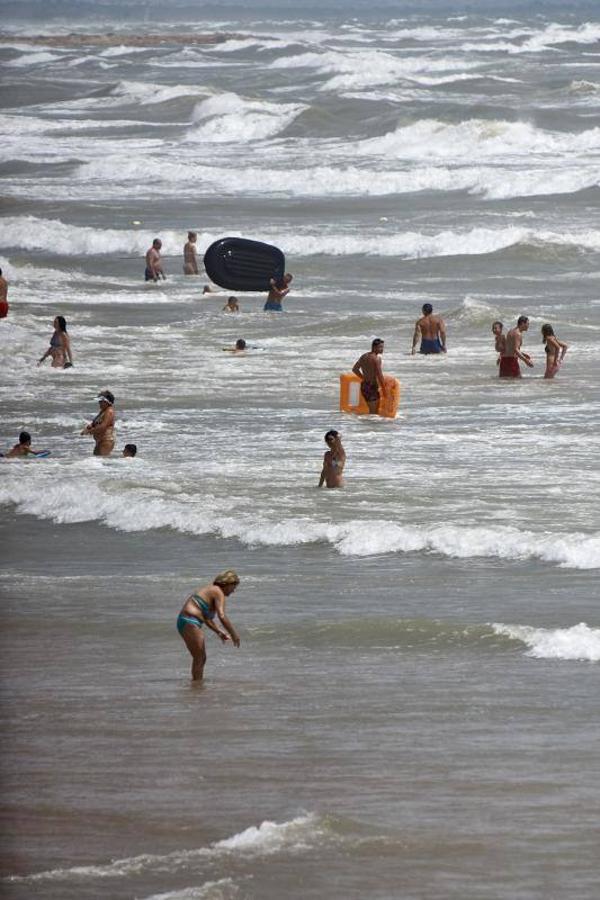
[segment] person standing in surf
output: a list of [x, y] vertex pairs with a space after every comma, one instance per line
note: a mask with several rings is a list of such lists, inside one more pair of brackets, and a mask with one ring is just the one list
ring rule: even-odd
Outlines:
[[541, 328], [542, 338], [545, 346], [546, 360], [546, 370], [544, 376], [545, 379], [553, 379], [557, 373], [568, 349], [568, 345], [557, 338], [554, 333], [553, 327], [549, 324], [544, 324]]
[[72, 367], [73, 363], [69, 336], [67, 332], [67, 324], [64, 316], [56, 316], [53, 322], [54, 331], [51, 337], [49, 347], [36, 365], [40, 366], [48, 356], [52, 357], [51, 367], [56, 368], [68, 368]]
[[114, 396], [111, 391], [106, 390], [99, 393], [97, 400], [100, 406], [100, 411], [91, 422], [81, 431], [81, 435], [91, 435], [95, 441], [93, 456], [109, 457], [115, 445], [115, 437], [114, 424], [115, 420], [114, 403]]
[[162, 247], [162, 241], [156, 237], [152, 243], [152, 245], [147, 252], [145, 258], [146, 262], [145, 277], [145, 281], [151, 281], [158, 282], [159, 278], [167, 280], [163, 270], [160, 252]]
[[282, 299], [289, 293], [290, 287], [293, 277], [290, 273], [286, 273], [280, 281], [276, 282], [272, 277], [269, 282], [270, 287], [267, 300], [264, 306], [264, 311], [282, 311]]
[[185, 275], [198, 275], [199, 273], [196, 249], [197, 233], [192, 231], [188, 232], [188, 239], [184, 246], [183, 251], [184, 264], [183, 271]]
[[421, 340], [419, 352], [422, 354], [438, 354], [447, 352], [446, 343], [446, 334], [445, 325], [443, 319], [437, 315], [433, 315], [433, 306], [429, 303], [425, 303], [422, 307], [422, 317], [416, 321], [413, 337], [411, 353], [415, 356], [416, 348], [420, 336]]
[[341, 438], [339, 434], [336, 430], [330, 430], [325, 435], [325, 442], [329, 449], [325, 452], [323, 460], [323, 465], [318, 487], [321, 488], [325, 482], [327, 488], [340, 488], [344, 486], [343, 473], [346, 460], [346, 454], [341, 442]]
[[523, 315], [518, 318], [517, 325], [508, 331], [506, 335], [504, 347], [501, 353], [499, 371], [499, 377], [504, 378], [522, 378], [519, 363], [521, 359], [530, 369], [534, 365], [529, 355], [521, 351], [523, 333], [527, 331], [529, 327], [529, 318]]
[[503, 323], [497, 319], [492, 325], [492, 333], [494, 336], [494, 346], [497, 353], [499, 354], [496, 363], [498, 366], [500, 363], [500, 359], [504, 351], [505, 347], [506, 338], [503, 332]]
[[[191, 677], [195, 681], [202, 680], [206, 661], [205, 637], [203, 631], [204, 626], [216, 633], [223, 643], [231, 641], [237, 649], [240, 645], [240, 639], [235, 628], [226, 613], [226, 600], [238, 587], [240, 580], [236, 572], [232, 570], [228, 570], [216, 576], [212, 584], [197, 588], [186, 600], [177, 618], [177, 629], [192, 657]], [[214, 622], [217, 617], [221, 627]]]
[[371, 351], [362, 355], [353, 366], [352, 372], [361, 379], [360, 390], [368, 406], [370, 414], [377, 414], [380, 397], [386, 393], [383, 375], [381, 358], [384, 348], [384, 343], [382, 339], [377, 338], [372, 341]]

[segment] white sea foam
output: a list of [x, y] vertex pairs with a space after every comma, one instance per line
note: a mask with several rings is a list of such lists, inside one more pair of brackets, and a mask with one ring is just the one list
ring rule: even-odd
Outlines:
[[196, 887], [190, 887], [158, 894], [152, 894], [142, 900], [232, 900], [240, 896], [240, 890], [233, 880], [229, 878], [213, 881], [207, 881], [203, 885]]
[[19, 512], [63, 523], [98, 521], [116, 530], [135, 532], [170, 527], [181, 532], [201, 535], [212, 533], [227, 538], [236, 538], [248, 545], [290, 546], [314, 543], [329, 543], [343, 556], [368, 556], [386, 553], [436, 553], [453, 558], [537, 559], [569, 568], [584, 569], [600, 568], [600, 534], [525, 531], [510, 526], [472, 527], [450, 523], [439, 525], [399, 524], [392, 520], [355, 520], [338, 524], [323, 522], [309, 516], [272, 519], [268, 510], [234, 514], [223, 513], [219, 500], [207, 497], [190, 499], [187, 495], [149, 495], [147, 489], [132, 488], [125, 494], [112, 490], [110, 480], [103, 482], [106, 471], [97, 460], [85, 461], [73, 466], [69, 478], [56, 479], [46, 468], [35, 479], [29, 470], [26, 477], [6, 479], [0, 487], [0, 504], [15, 504]]
[[[523, 243], [540, 247], [553, 245], [600, 252], [600, 232], [591, 229], [577, 233], [543, 231], [524, 227], [510, 226], [498, 229], [476, 228], [462, 232], [448, 230], [430, 235], [419, 232], [382, 233], [378, 235], [363, 235], [336, 233], [302, 234], [298, 233], [254, 234], [255, 238], [279, 245], [289, 254], [303, 256], [326, 254], [335, 256], [352, 255], [396, 256], [414, 258], [459, 255], [476, 255], [494, 253]], [[68, 225], [57, 220], [47, 220], [29, 216], [17, 216], [5, 218], [5, 239], [9, 246], [30, 250], [40, 250], [68, 255], [100, 255], [117, 252], [143, 256], [152, 237], [143, 231], [92, 228], [87, 226]], [[177, 256], [181, 251], [181, 233], [173, 231], [161, 232], [164, 254]], [[200, 233], [199, 240], [200, 246], [205, 246], [223, 235]]]
[[322, 85], [322, 90], [345, 91], [383, 84], [396, 84], [400, 79], [422, 73], [428, 75], [434, 72], [464, 72], [478, 67], [479, 63], [461, 58], [450, 58], [433, 59], [429, 56], [417, 57], [398, 56], [390, 52], [360, 48], [342, 51], [328, 50], [320, 52], [310, 51], [290, 56], [280, 57], [271, 63], [271, 68], [303, 68], [316, 69], [320, 74], [333, 76]]
[[187, 139], [194, 141], [225, 142], [255, 140], [270, 137], [282, 131], [307, 107], [299, 104], [280, 104], [263, 101], [244, 99], [233, 93], [226, 93], [208, 98], [196, 106], [193, 115], [193, 121], [201, 124], [188, 132]]
[[497, 634], [506, 636], [524, 643], [529, 649], [527, 655], [539, 659], [574, 660], [596, 662], [600, 661], [600, 628], [590, 628], [587, 624], [583, 623], [567, 628], [547, 629], [521, 625], [507, 625], [500, 623], [495, 623], [492, 627]]
[[173, 872], [195, 859], [216, 860], [223, 857], [265, 857], [284, 852], [289, 853], [300, 852], [320, 844], [327, 836], [327, 830], [315, 815], [309, 814], [281, 823], [265, 821], [256, 827], [252, 826], [239, 833], [205, 847], [191, 850], [177, 851], [162, 855], [145, 854], [138, 856], [116, 860], [110, 863], [53, 869], [26, 876], [7, 876], [6, 882], [32, 883], [37, 882], [100, 878], [116, 878], [146, 873], [156, 870]]
[[501, 160], [533, 154], [576, 154], [600, 151], [600, 128], [596, 127], [577, 134], [545, 131], [525, 122], [474, 119], [452, 124], [437, 120], [424, 119], [408, 126], [401, 126], [385, 135], [357, 142], [355, 152], [361, 155], [382, 155], [388, 158], [409, 159], [438, 158], [446, 161], [459, 159], [480, 160], [491, 157], [497, 157]]
[[[190, 178], [203, 189], [217, 189], [226, 194], [238, 193], [253, 194], [274, 193], [298, 196], [382, 196], [431, 190], [440, 191], [464, 190], [492, 199], [574, 192], [600, 184], [600, 166], [585, 162], [554, 167], [537, 165], [534, 169], [527, 166], [502, 167], [495, 165], [450, 167], [442, 165], [430, 165], [383, 171], [380, 167], [335, 164], [296, 168], [222, 167], [174, 161], [106, 154], [100, 158], [84, 163], [77, 168], [76, 179], [83, 184], [101, 180], [103, 192], [117, 191], [121, 195], [122, 186], [129, 182], [136, 195], [141, 194], [139, 183], [142, 173], [155, 192], [159, 185], [170, 191], [174, 182], [189, 183]], [[65, 198], [76, 188], [71, 180], [65, 188]], [[23, 193], [25, 188], [16, 187], [16, 194]], [[56, 183], [55, 196], [62, 189]]]

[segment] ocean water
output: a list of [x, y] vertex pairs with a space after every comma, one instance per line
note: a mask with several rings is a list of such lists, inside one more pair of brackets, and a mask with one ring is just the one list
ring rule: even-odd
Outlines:
[[[0, 440], [9, 448], [24, 427], [51, 458], [0, 462], [4, 793], [1, 885], [5, 897], [224, 899], [235, 898], [596, 899], [598, 880], [598, 709], [600, 521], [600, 270], [600, 27], [592, 5], [482, 6], [478, 14], [432, 4], [414, 9], [286, 5], [284, 15], [255, 6], [216, 10], [165, 5], [133, 22], [133, 4], [8, 17], [3, 23], [0, 266], [9, 282], [10, 315], [0, 323], [2, 356]], [[202, 296], [205, 280], [183, 277], [181, 251], [189, 228], [197, 230], [200, 253], [216, 237], [239, 234], [280, 245], [295, 279], [282, 315], [263, 313], [264, 296], [242, 293], [237, 317], [220, 311], [229, 292]], [[228, 608], [243, 640], [238, 650], [208, 639], [207, 681], [190, 685], [189, 657], [173, 623], [186, 594], [229, 566], [243, 579]], [[384, 370], [402, 381], [401, 407], [396, 420], [351, 417], [338, 412], [338, 380], [377, 335], [385, 338]], [[524, 345], [536, 363], [517, 384], [498, 381], [490, 328], [498, 317], [510, 328], [523, 312], [531, 318]], [[137, 459], [95, 459], [80, 427], [96, 413], [95, 395], [105, 387], [116, 395], [117, 447], [136, 442]], [[442, 359], [409, 356], [414, 321], [427, 300], [447, 321], [449, 351]], [[327, 429], [340, 429], [348, 456], [344, 491], [316, 491]], [[75, 365], [68, 372], [36, 367], [58, 313], [67, 318]], [[541, 325], [549, 321], [570, 349], [555, 381], [545, 381]], [[145, 285], [143, 255], [154, 236], [162, 237], [167, 281]], [[221, 352], [241, 336], [252, 348], [242, 356]], [[113, 32], [108, 46], [76, 37]], [[165, 42], [137, 46], [138, 37], [159, 33]], [[210, 45], [183, 38], [203, 34], [221, 37]]]

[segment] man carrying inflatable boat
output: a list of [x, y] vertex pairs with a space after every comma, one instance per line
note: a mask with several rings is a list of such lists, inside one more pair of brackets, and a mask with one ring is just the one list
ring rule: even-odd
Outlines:
[[386, 391], [382, 367], [381, 355], [384, 348], [384, 343], [382, 339], [377, 338], [372, 341], [371, 351], [363, 354], [357, 361], [351, 371], [361, 379], [360, 390], [369, 408], [369, 414], [377, 414], [381, 394], [385, 397]]

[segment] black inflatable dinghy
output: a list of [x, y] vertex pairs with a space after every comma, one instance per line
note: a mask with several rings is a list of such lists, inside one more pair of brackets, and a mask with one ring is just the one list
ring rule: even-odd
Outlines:
[[267, 292], [270, 286], [269, 282], [273, 277], [277, 283], [282, 279], [285, 269], [285, 256], [277, 247], [260, 242], [236, 237], [228, 237], [219, 240], [210, 245], [204, 256], [204, 264], [208, 277], [218, 285], [229, 290]]

